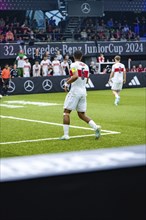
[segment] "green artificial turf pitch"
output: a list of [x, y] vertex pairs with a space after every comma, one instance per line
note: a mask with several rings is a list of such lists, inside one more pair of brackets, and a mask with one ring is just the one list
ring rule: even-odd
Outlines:
[[[79, 119], [75, 111], [71, 113], [71, 125], [82, 127], [81, 128], [71, 127], [70, 132], [71, 139], [66, 141], [58, 140], [63, 134], [62, 120], [63, 114], [63, 105], [66, 93], [55, 93], [41, 94], [27, 95], [7, 96], [2, 98], [0, 102], [1, 104], [1, 117], [0, 138], [1, 136], [0, 145], [0, 157], [7, 157], [38, 154], [51, 153], [69, 151], [75, 151], [91, 149], [107, 148], [123, 146], [139, 145], [145, 143], [145, 88], [139, 88], [137, 89], [123, 89], [121, 93], [121, 101], [119, 106], [114, 106], [114, 97], [110, 90], [94, 91], [88, 91], [87, 102], [88, 102], [87, 111], [87, 115], [91, 117], [97, 124], [101, 125], [102, 131], [101, 139], [97, 140], [91, 135], [95, 133], [92, 130], [83, 128], [90, 128], [87, 124]], [[34, 105], [30, 102], [56, 103], [59, 105], [42, 106]], [[120, 132], [116, 134], [110, 132], [113, 131]], [[21, 107], [19, 108], [7, 108], [9, 107]], [[25, 104], [21, 103], [25, 100]]]

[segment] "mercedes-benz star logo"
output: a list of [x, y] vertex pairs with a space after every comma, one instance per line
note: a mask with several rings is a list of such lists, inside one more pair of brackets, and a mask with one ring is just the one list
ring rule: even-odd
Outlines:
[[43, 81], [42, 86], [45, 91], [48, 91], [52, 89], [53, 85], [51, 81], [52, 80], [47, 79]]
[[28, 80], [24, 83], [24, 87], [25, 91], [30, 92], [34, 89], [34, 85], [33, 81], [29, 80]]
[[91, 9], [90, 5], [87, 3], [83, 3], [81, 6], [81, 11], [86, 14], [90, 13]]
[[64, 85], [66, 81], [66, 78], [65, 78], [61, 80], [60, 83], [61, 88], [64, 89]]
[[16, 87], [14, 82], [10, 81], [9, 80], [9, 85], [8, 92], [10, 93], [14, 92], [14, 91]]

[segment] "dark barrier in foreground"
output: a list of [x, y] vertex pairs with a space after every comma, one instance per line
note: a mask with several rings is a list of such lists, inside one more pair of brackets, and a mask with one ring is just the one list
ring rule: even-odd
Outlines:
[[[51, 76], [47, 77], [40, 77], [20, 78], [15, 78], [10, 81], [9, 88], [9, 94], [15, 94], [13, 95], [20, 94], [29, 94], [42, 93], [59, 92], [63, 92], [64, 82], [67, 80], [65, 79], [69, 76]], [[87, 85], [86, 84], [87, 90], [101, 90], [110, 89], [110, 86], [108, 82], [109, 78], [109, 74], [98, 74], [96, 75], [90, 75], [90, 78]], [[127, 81], [125, 85], [124, 84], [124, 88], [134, 88], [145, 87], [146, 85], [146, 73], [127, 73]]]
[[[1, 220], [86, 220], [145, 220], [145, 207], [146, 201], [145, 174], [146, 172], [144, 147], [138, 146], [135, 148], [131, 147], [127, 148], [121, 148], [92, 151], [61, 154], [30, 157], [14, 158], [3, 159], [1, 163], [2, 180], [5, 179], [1, 184]], [[6, 180], [9, 176], [9, 180]]]

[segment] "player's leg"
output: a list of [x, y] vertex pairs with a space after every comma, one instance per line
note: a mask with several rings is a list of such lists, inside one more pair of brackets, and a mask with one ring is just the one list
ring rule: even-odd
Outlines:
[[70, 116], [71, 110], [65, 109], [64, 108], [63, 119], [63, 128], [64, 134], [61, 138], [61, 140], [68, 140], [69, 138], [69, 130], [70, 120]]
[[89, 124], [90, 127], [94, 129], [96, 138], [99, 138], [101, 134], [100, 135], [101, 131], [101, 127], [94, 122], [91, 118], [87, 116], [85, 112], [86, 112], [86, 105], [87, 107], [86, 100], [86, 96], [82, 96], [82, 97], [79, 102], [77, 106], [77, 111], [79, 118]]
[[111, 88], [113, 93], [115, 97], [114, 105], [115, 103], [116, 107], [119, 103], [120, 101], [120, 95], [119, 95], [122, 88], [122, 84], [120, 83], [113, 83], [112, 88]]
[[77, 112], [80, 119], [84, 121], [89, 124], [90, 127], [94, 129], [93, 130], [95, 131], [96, 140], [97, 139], [101, 136], [101, 126], [97, 125], [92, 119], [87, 116], [86, 116], [85, 112]]
[[69, 139], [69, 131], [70, 119], [70, 115], [71, 111], [75, 109], [78, 101], [76, 97], [73, 94], [69, 93], [68, 93], [65, 99], [64, 106], [63, 121], [63, 126], [64, 134], [61, 138], [61, 140], [65, 140]]

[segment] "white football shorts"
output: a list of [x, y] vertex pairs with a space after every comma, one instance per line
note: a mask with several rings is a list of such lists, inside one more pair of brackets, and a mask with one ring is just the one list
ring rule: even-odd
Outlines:
[[66, 97], [65, 100], [64, 105], [64, 109], [73, 110], [77, 110], [79, 112], [86, 112], [86, 105], [87, 107], [86, 99], [86, 95], [79, 95], [73, 94], [69, 92]]
[[111, 88], [111, 90], [118, 91], [122, 90], [123, 85], [123, 81], [122, 83], [120, 82], [121, 83], [117, 82], [113, 82]]

